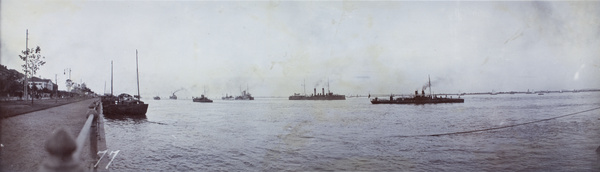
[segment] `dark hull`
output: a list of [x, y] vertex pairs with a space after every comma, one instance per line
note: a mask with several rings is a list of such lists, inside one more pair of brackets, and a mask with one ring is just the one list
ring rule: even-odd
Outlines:
[[103, 113], [109, 115], [125, 115], [142, 116], [146, 114], [148, 108], [148, 104], [123, 104], [119, 105], [117, 104], [109, 104], [103, 106]]
[[346, 100], [344, 95], [332, 95], [330, 96], [289, 96], [289, 100]]
[[254, 97], [236, 97], [235, 100], [254, 100]]
[[391, 100], [374, 100], [376, 99], [371, 100], [372, 105], [373, 104], [428, 104], [447, 103], [464, 103], [464, 99], [456, 98], [435, 98], [437, 99], [423, 98], [418, 99], [416, 98], [407, 98], [405, 99], [398, 99], [390, 101]]
[[193, 102], [208, 103], [212, 103], [213, 101], [214, 100], [206, 99], [193, 99]]

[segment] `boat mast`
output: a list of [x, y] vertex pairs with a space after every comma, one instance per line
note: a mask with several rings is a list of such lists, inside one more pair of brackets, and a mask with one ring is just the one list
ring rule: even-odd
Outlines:
[[111, 96], [113, 96], [113, 62], [111, 59]]
[[328, 93], [330, 93], [329, 79], [328, 77], [327, 88], [328, 86]]
[[138, 52], [136, 48], [136, 69], [137, 83], [138, 99], [139, 101], [141, 97], [139, 89], [139, 78], [138, 63]]
[[429, 87], [430, 97], [432, 97], [431, 84], [430, 80], [430, 76], [428, 74], [428, 79], [429, 81], [428, 85]]
[[306, 97], [305, 84], [305, 80], [304, 78], [303, 87], [304, 94]]

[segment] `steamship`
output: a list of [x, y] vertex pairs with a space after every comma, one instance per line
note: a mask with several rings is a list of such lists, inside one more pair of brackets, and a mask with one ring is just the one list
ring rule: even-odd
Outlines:
[[289, 95], [289, 100], [346, 100], [345, 95], [334, 94], [328, 90], [328, 91], [326, 94], [324, 88], [322, 88], [322, 93], [317, 93], [317, 91], [315, 87], [314, 89], [314, 93], [311, 95], [302, 94], [298, 93], [294, 93], [294, 95], [290, 96]]
[[421, 96], [418, 93], [418, 89], [416, 92], [415, 90], [415, 95], [411, 97], [401, 97], [395, 98], [394, 95], [390, 95], [389, 100], [381, 99], [377, 97], [371, 100], [372, 105], [373, 104], [425, 104], [448, 103], [464, 103], [464, 99], [460, 98], [451, 98], [453, 97], [448, 98], [447, 96], [445, 97], [434, 95], [431, 94], [431, 83], [429, 78], [428, 86], [430, 91], [430, 95], [425, 95], [425, 91], [423, 88]]

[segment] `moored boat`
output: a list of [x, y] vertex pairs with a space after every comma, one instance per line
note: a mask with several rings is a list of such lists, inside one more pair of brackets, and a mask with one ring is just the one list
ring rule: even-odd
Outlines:
[[136, 67], [137, 83], [138, 93], [135, 97], [128, 94], [123, 93], [116, 97], [112, 96], [112, 61], [111, 64], [111, 96], [106, 96], [102, 98], [103, 110], [103, 114], [108, 115], [114, 115], [125, 116], [129, 115], [136, 116], [145, 116], [147, 111], [148, 105], [139, 99], [141, 98], [139, 90], [139, 73], [137, 72], [138, 68], [138, 54], [136, 49]]

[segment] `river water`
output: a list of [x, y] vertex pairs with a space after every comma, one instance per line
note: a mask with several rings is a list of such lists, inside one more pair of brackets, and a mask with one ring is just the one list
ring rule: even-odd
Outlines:
[[350, 98], [344, 101], [290, 101], [286, 99], [257, 99], [253, 101], [225, 101], [217, 100], [213, 103], [195, 103], [190, 100], [144, 100], [150, 105], [145, 119], [106, 119], [105, 128], [108, 151], [120, 151], [107, 169], [115, 171], [326, 171], [330, 170], [353, 171], [557, 171], [600, 171], [600, 154], [594, 151], [600, 146], [600, 108], [600, 92], [585, 93], [557, 93], [541, 95], [531, 94], [464, 96], [465, 103], [420, 105], [371, 105], [367, 98]]

